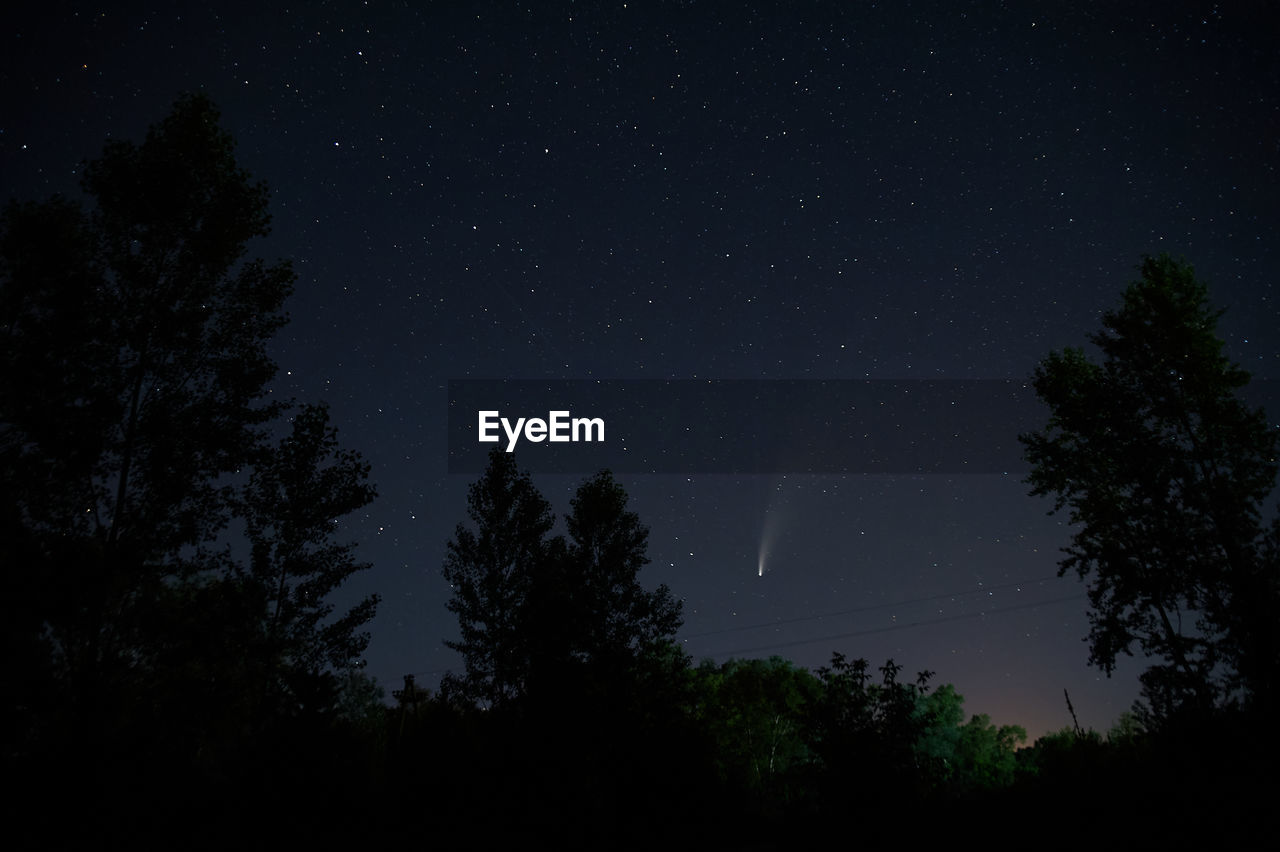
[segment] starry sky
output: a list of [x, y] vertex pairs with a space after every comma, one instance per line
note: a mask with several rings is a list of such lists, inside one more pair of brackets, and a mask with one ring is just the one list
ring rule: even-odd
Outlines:
[[[109, 137], [139, 139], [184, 90], [203, 90], [220, 106], [242, 165], [272, 188], [273, 234], [250, 248], [254, 256], [292, 258], [300, 279], [274, 353], [281, 369], [272, 394], [329, 403], [343, 443], [366, 455], [380, 498], [339, 529], [374, 567], [350, 581], [349, 598], [381, 593], [367, 669], [390, 689], [408, 672], [430, 688], [460, 660], [442, 644], [457, 633], [439, 566], [474, 476], [448, 472], [448, 382], [462, 379], [1024, 381], [1049, 350], [1081, 344], [1118, 300], [1145, 252], [1186, 257], [1209, 283], [1229, 355], [1260, 378], [1280, 378], [1280, 298], [1274, 278], [1280, 244], [1280, 56], [1266, 3], [866, 2], [814, 3], [412, 3], [370, 1], [292, 4], [28, 4], [0, 33], [0, 171], [5, 199], [78, 194], [79, 171]], [[834, 651], [934, 671], [966, 697], [966, 708], [1038, 734], [1070, 724], [1062, 692], [1067, 689], [1082, 724], [1105, 730], [1137, 695], [1141, 660], [1123, 660], [1113, 678], [1087, 667], [1087, 604], [1079, 581], [1054, 576], [1071, 528], [1028, 492], [1018, 469], [936, 473], [708, 473], [669, 466], [660, 473], [619, 475], [651, 536], [644, 584], [667, 583], [685, 603], [681, 640], [694, 659], [779, 655], [816, 668]], [[583, 475], [543, 474], [534, 481], [561, 514]], [[760, 439], [802, 447], [816, 440], [803, 425]], [[998, 428], [969, 440], [1013, 441]]]

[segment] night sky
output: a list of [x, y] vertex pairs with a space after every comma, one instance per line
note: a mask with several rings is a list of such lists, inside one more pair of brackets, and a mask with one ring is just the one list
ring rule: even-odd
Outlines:
[[[1184, 256], [1209, 283], [1229, 355], [1259, 378], [1280, 378], [1280, 180], [1280, 35], [1264, 4], [1160, 3], [396, 3], [362, 2], [276, 4], [30, 4], [0, 32], [0, 172], [5, 200], [77, 193], [80, 168], [109, 137], [139, 139], [183, 90], [204, 90], [220, 107], [243, 166], [272, 187], [273, 233], [251, 255], [292, 259], [300, 278], [277, 346], [276, 396], [329, 401], [343, 444], [366, 455], [380, 498], [339, 530], [374, 567], [351, 580], [349, 598], [381, 593], [367, 669], [390, 690], [410, 671], [429, 688], [461, 661], [442, 644], [457, 633], [439, 566], [474, 476], [447, 473], [447, 382], [460, 379], [1025, 380], [1049, 350], [1082, 343], [1119, 299], [1144, 253]], [[922, 475], [666, 474], [619, 476], [651, 533], [645, 586], [666, 582], [684, 602], [684, 646], [696, 659], [780, 655], [815, 668], [833, 652], [933, 671], [966, 697], [966, 708], [1038, 734], [1070, 724], [1062, 691], [1068, 689], [1082, 725], [1105, 730], [1137, 696], [1141, 660], [1124, 660], [1112, 679], [1088, 667], [1086, 601], [1079, 581], [1054, 576], [1070, 528], [1011, 471]], [[583, 475], [534, 478], [561, 515]], [[803, 446], [810, 439], [802, 425], [771, 440]]]

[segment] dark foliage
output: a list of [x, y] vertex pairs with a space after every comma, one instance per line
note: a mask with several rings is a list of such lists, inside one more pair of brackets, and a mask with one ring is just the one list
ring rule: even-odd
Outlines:
[[555, 523], [551, 508], [508, 453], [493, 450], [487, 470], [469, 491], [468, 513], [475, 529], [460, 524], [448, 547], [443, 573], [454, 593], [447, 607], [458, 616], [462, 639], [448, 644], [462, 653], [467, 671], [446, 681], [446, 688], [467, 700], [493, 707], [530, 703], [528, 699], [562, 701], [565, 690], [585, 695], [611, 689], [610, 683], [632, 678], [646, 651], [672, 636], [680, 623], [680, 607], [664, 585], [649, 593], [639, 585], [637, 574], [645, 564], [648, 531], [626, 507], [626, 492], [604, 471], [581, 485], [566, 520], [570, 538], [549, 535]]
[[1144, 259], [1140, 280], [1128, 287], [1121, 308], [1103, 316], [1103, 331], [1089, 338], [1103, 356], [1099, 365], [1078, 348], [1052, 354], [1035, 370], [1035, 389], [1052, 413], [1045, 430], [1022, 437], [1032, 469], [1032, 493], [1055, 497], [1055, 510], [1068, 509], [1076, 531], [1059, 573], [1071, 571], [1088, 580], [1091, 605], [1090, 662], [1111, 673], [1119, 656], [1137, 650], [1154, 661], [1142, 677], [1148, 712], [1155, 720], [1186, 712], [1199, 713], [1240, 700], [1263, 709], [1273, 707], [1279, 647], [1273, 618], [1280, 600], [1280, 578], [1273, 553], [1267, 551], [1260, 511], [1276, 480], [1277, 435], [1260, 411], [1249, 408], [1236, 395], [1250, 377], [1225, 357], [1214, 327], [1221, 313], [1210, 308], [1206, 289], [1190, 267], [1164, 256]]
[[5, 755], [15, 766], [40, 773], [73, 762], [84, 796], [104, 801], [102, 790], [145, 796], [185, 784], [216, 786], [250, 774], [244, 762], [261, 751], [267, 729], [283, 744], [279, 720], [288, 717], [298, 730], [323, 728], [338, 697], [338, 673], [358, 663], [368, 638], [357, 631], [373, 615], [374, 597], [334, 620], [325, 598], [359, 566], [349, 547], [331, 543], [335, 521], [371, 500], [367, 466], [355, 454], [339, 450], [324, 407], [302, 407], [292, 415], [292, 433], [273, 447], [267, 433], [290, 408], [267, 393], [275, 368], [266, 347], [286, 319], [282, 307], [295, 282], [290, 265], [245, 258], [248, 243], [268, 232], [267, 190], [236, 165], [232, 141], [205, 96], [182, 96], [141, 144], [113, 141], [82, 172], [89, 209], [65, 199], [8, 204], [0, 225], [0, 557], [12, 595], [4, 597], [5, 650], [15, 676], [6, 684]]
[[[859, 845], [902, 845], [914, 821], [989, 835], [993, 824], [1048, 847], [1248, 840], [1275, 796], [1273, 723], [1263, 712], [1274, 695], [1276, 571], [1280, 526], [1263, 531], [1259, 508], [1275, 477], [1275, 435], [1233, 395], [1248, 377], [1222, 358], [1203, 288], [1183, 265], [1153, 259], [1094, 341], [1107, 359], [1097, 366], [1075, 350], [1049, 356], [1035, 380], [1054, 414], [1045, 432], [1026, 438], [1036, 493], [1055, 494], [1082, 527], [1062, 568], [1092, 579], [1094, 661], [1108, 670], [1132, 644], [1161, 660], [1146, 675], [1147, 717], [1129, 716], [1105, 739], [1075, 726], [1015, 753], [1024, 731], [964, 713], [954, 688], [927, 689], [929, 672], [906, 684], [892, 659], [878, 669], [839, 654], [814, 674], [779, 659], [693, 664], [674, 639], [682, 609], [667, 587], [641, 587], [649, 534], [608, 472], [579, 487], [559, 536], [551, 508], [508, 454], [497, 452], [468, 497], [469, 526], [459, 525], [445, 562], [466, 670], [433, 696], [407, 680], [391, 709], [358, 666], [376, 596], [335, 614], [330, 596], [361, 564], [334, 536], [336, 522], [374, 498], [363, 459], [340, 448], [324, 405], [291, 408], [266, 395], [274, 367], [266, 353], [294, 278], [287, 265], [243, 260], [247, 241], [267, 231], [266, 191], [241, 171], [209, 101], [189, 96], [140, 145], [113, 143], [84, 172], [90, 212], [64, 199], [7, 206], [0, 224], [0, 552], [8, 593], [0, 603], [6, 660], [4, 766], [20, 784], [12, 838], [20, 846], [230, 846], [442, 843], [482, 849], [538, 841], [556, 848], [791, 848], [829, 842], [830, 825], [856, 825]], [[1106, 809], [1110, 825], [1076, 817]]]
[[370, 467], [355, 452], [340, 449], [325, 406], [308, 406], [296, 412], [290, 432], [252, 473], [242, 506], [253, 551], [247, 566], [238, 563], [233, 573], [237, 581], [256, 590], [265, 619], [260, 628], [262, 654], [271, 664], [264, 680], [264, 697], [277, 714], [291, 707], [327, 706], [338, 691], [335, 673], [347, 671], [361, 659], [370, 637], [359, 629], [372, 618], [378, 597], [368, 596], [337, 619], [331, 619], [333, 608], [328, 597], [355, 571], [371, 567], [355, 561], [353, 545], [331, 541], [335, 522], [368, 504], [376, 494], [366, 481]]
[[866, 659], [849, 660], [836, 652], [830, 665], [819, 669], [817, 675], [823, 686], [821, 698], [808, 720], [811, 740], [821, 774], [824, 806], [853, 791], [869, 803], [916, 795], [928, 785], [916, 757], [916, 745], [927, 729], [928, 721], [920, 706], [931, 672], [921, 672], [914, 683], [900, 683], [897, 678], [902, 668], [889, 659], [880, 669], [880, 679], [873, 678]]
[[[539, 573], [556, 571], [561, 554], [553, 552], [548, 536], [555, 523], [550, 505], [536, 490], [527, 474], [518, 471], [512, 455], [494, 452], [483, 476], [468, 491], [468, 515], [475, 529], [459, 524], [454, 539], [448, 543], [443, 573], [453, 592], [447, 608], [458, 616], [461, 639], [445, 643], [463, 655], [465, 674], [446, 681], [445, 688], [465, 700], [498, 708], [526, 694], [532, 654], [527, 622], [530, 618], [529, 599]], [[536, 637], [535, 642], [550, 643], [551, 637]]]

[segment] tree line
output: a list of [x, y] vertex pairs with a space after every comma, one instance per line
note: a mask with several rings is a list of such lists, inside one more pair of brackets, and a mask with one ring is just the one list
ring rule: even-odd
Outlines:
[[[1032, 379], [1050, 414], [1045, 429], [1024, 436], [1032, 490], [1068, 512], [1075, 532], [1060, 569], [1087, 582], [1091, 604], [1090, 662], [1110, 674], [1121, 654], [1147, 658], [1142, 697], [1106, 737], [1072, 726], [1027, 746], [1025, 730], [967, 714], [954, 686], [840, 654], [813, 673], [780, 658], [693, 663], [675, 640], [683, 612], [671, 589], [643, 587], [649, 533], [607, 470], [581, 483], [558, 535], [555, 513], [511, 454], [495, 451], [470, 494], [443, 563], [462, 666], [431, 695], [408, 680], [391, 703], [361, 670], [377, 596], [336, 612], [330, 594], [366, 565], [339, 535], [342, 520], [374, 499], [367, 462], [341, 444], [324, 405], [275, 398], [267, 344], [283, 325], [295, 276], [288, 263], [246, 258], [249, 242], [269, 232], [268, 190], [237, 165], [232, 141], [207, 97], [185, 95], [141, 143], [113, 141], [82, 172], [87, 206], [64, 198], [7, 204], [0, 218], [0, 553], [9, 591], [1, 603], [5, 655], [4, 750], [9, 776], [24, 779], [18, 837], [39, 844], [75, 816], [88, 840], [165, 842], [196, 825], [210, 847], [252, 836], [295, 845], [307, 839], [409, 837], [431, 825], [441, 838], [481, 845], [538, 835], [577, 845], [639, 845], [660, 839], [791, 844], [852, 813], [862, 839], [892, 843], [918, 813], [975, 827], [992, 807], [1044, 819], [1083, 789], [1129, 803], [1135, 840], [1157, 837], [1161, 814], [1185, 810], [1222, 829], [1203, 801], [1235, 806], [1270, 796], [1275, 782], [1256, 782], [1275, 750], [1271, 722], [1279, 663], [1280, 525], [1265, 505], [1276, 484], [1277, 430], [1238, 397], [1249, 376], [1224, 356], [1207, 290], [1186, 263], [1150, 257], [1091, 343], [1100, 363], [1080, 348], [1049, 354]], [[1190, 771], [1213, 781], [1179, 787]]]

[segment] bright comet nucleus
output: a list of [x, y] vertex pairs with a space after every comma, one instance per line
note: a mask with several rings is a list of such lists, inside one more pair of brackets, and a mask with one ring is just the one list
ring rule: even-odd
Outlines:
[[762, 528], [758, 551], [757, 573], [759, 577], [763, 577], [768, 567], [768, 562], [778, 536], [778, 531], [780, 520], [777, 513], [770, 511], [766, 513]]

